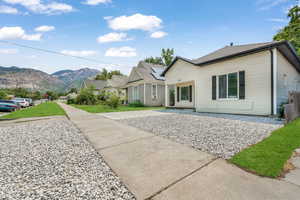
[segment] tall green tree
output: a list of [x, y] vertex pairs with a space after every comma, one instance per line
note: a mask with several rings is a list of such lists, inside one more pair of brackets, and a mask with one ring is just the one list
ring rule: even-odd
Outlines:
[[287, 40], [291, 42], [291, 43], [295, 48], [299, 56], [300, 56], [300, 9], [299, 5], [296, 5], [289, 10], [288, 14], [288, 18], [290, 19], [289, 23], [274, 36], [273, 39], [277, 41]]
[[164, 64], [164, 65], [169, 66], [172, 62], [174, 58], [174, 49], [170, 49], [168, 48], [166, 49], [162, 49], [162, 53], [161, 56], [163, 60]]
[[173, 47], [172, 49], [169, 48], [165, 49], [163, 48], [161, 53], [161, 57], [149, 57], [144, 60], [144, 61], [148, 63], [155, 64], [163, 65], [167, 66], [171, 64], [174, 58], [174, 51]]
[[96, 76], [95, 80], [106, 80], [111, 79], [113, 75], [123, 75], [119, 70], [115, 70], [109, 71], [107, 69], [103, 68], [101, 72]]
[[162, 58], [160, 57], [149, 57], [144, 60], [146, 63], [147, 63], [159, 65], [163, 65], [164, 64]]

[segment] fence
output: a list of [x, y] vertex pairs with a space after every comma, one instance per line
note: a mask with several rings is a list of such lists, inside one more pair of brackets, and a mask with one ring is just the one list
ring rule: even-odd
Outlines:
[[285, 105], [285, 109], [284, 113], [285, 113], [286, 122], [288, 123], [299, 117], [300, 117], [300, 92], [290, 92], [288, 101], [289, 101], [287, 105]]

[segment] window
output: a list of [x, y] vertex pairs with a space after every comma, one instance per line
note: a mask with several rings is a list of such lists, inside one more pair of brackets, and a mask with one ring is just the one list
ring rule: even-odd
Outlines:
[[152, 84], [151, 90], [152, 98], [153, 99], [157, 99], [157, 84]]
[[135, 86], [134, 88], [133, 86], [133, 101], [135, 101], [139, 100], [138, 87], [139, 86]]
[[219, 99], [236, 98], [238, 98], [238, 73], [229, 73], [231, 74], [221, 75], [218, 77], [219, 95]]
[[228, 74], [228, 98], [238, 98], [238, 74], [236, 73], [230, 73], [232, 74]]
[[179, 98], [183, 101], [185, 101], [189, 100], [189, 87], [187, 86], [183, 87], [180, 88], [181, 96], [180, 94], [181, 98]]
[[222, 75], [220, 76], [219, 77], [219, 98], [227, 98], [227, 75]]

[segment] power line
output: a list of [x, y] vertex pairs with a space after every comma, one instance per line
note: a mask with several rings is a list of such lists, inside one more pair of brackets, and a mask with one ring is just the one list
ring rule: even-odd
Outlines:
[[8, 44], [24, 48], [28, 48], [31, 49], [48, 53], [64, 56], [68, 57], [72, 57], [75, 58], [92, 62], [100, 64], [100, 63], [102, 64], [117, 65], [119, 64], [115, 64], [102, 61], [94, 59], [87, 58], [83, 57], [70, 55], [55, 51], [46, 49], [39, 48], [33, 47], [26, 45], [20, 44], [13, 42], [6, 41], [4, 40], [0, 40], [0, 43]]

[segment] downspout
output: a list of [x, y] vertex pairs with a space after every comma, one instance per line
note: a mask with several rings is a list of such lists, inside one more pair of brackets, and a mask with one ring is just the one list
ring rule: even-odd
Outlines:
[[271, 58], [271, 75], [270, 73], [271, 77], [271, 115], [275, 114], [274, 113], [274, 75], [273, 77], [274, 72], [274, 68], [273, 55], [273, 51], [271, 48], [270, 52]]
[[271, 55], [271, 111], [272, 115], [277, 115], [277, 66], [277, 49], [275, 48], [271, 50], [270, 49]]

